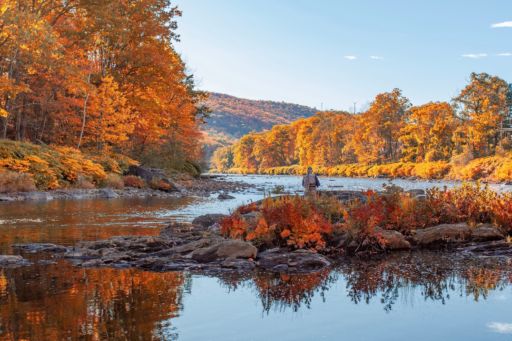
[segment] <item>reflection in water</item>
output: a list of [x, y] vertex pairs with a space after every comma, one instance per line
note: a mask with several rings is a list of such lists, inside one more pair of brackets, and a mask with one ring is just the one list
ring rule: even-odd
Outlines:
[[198, 199], [190, 198], [178, 198], [116, 199], [110, 200], [102, 199], [37, 202], [30, 203], [22, 202], [0, 203], [0, 253], [10, 253], [10, 245], [14, 243], [41, 242], [49, 242], [58, 244], [71, 245], [78, 241], [103, 239], [118, 235], [154, 235], [159, 233], [159, 228], [167, 225], [172, 218], [168, 216], [166, 212], [186, 207]]
[[62, 261], [58, 264], [42, 267], [37, 266], [14, 271], [8, 270], [0, 271], [0, 338], [11, 340], [25, 339], [36, 340], [60, 340], [69, 339], [106, 340], [145, 340], [158, 338], [159, 322], [177, 316], [181, 306], [182, 289], [187, 277], [180, 273], [153, 273], [134, 270], [104, 269], [77, 269]]
[[[178, 272], [156, 273], [130, 269], [82, 269], [73, 267], [64, 261], [51, 265], [40, 265], [14, 270], [1, 270], [0, 275], [0, 338], [9, 340], [22, 339], [42, 340], [79, 339], [95, 340], [112, 339], [176, 339], [181, 331], [172, 326], [184, 309], [182, 301], [184, 295], [194, 295], [191, 276]], [[317, 294], [324, 301], [326, 292], [335, 287], [337, 291], [330, 294], [347, 296], [355, 304], [380, 304], [386, 312], [401, 308], [395, 306], [399, 300], [405, 303], [410, 299], [419, 298], [445, 304], [454, 295], [470, 298], [475, 302], [486, 299], [491, 292], [511, 287], [512, 277], [510, 260], [493, 258], [479, 259], [457, 259], [451, 254], [424, 253], [413, 255], [406, 254], [396, 255], [377, 261], [366, 262], [348, 259], [335, 270], [311, 274], [293, 275], [264, 273], [224, 276], [219, 279], [221, 287], [228, 288], [228, 292], [251, 288], [246, 294], [258, 296], [263, 312], [280, 314], [289, 309], [294, 312], [309, 308]], [[351, 309], [346, 306], [338, 309]], [[204, 302], [205, 307], [210, 303]]]
[[281, 274], [259, 273], [250, 280], [239, 278], [220, 279], [222, 284], [233, 290], [244, 284], [254, 287], [261, 301], [263, 309], [268, 312], [273, 308], [280, 310], [290, 308], [295, 311], [302, 307], [309, 308], [312, 299], [316, 293], [323, 298], [326, 291], [336, 282], [341, 280], [346, 283], [346, 294], [354, 304], [370, 304], [377, 296], [385, 311], [391, 311], [396, 302], [400, 299], [405, 303], [418, 295], [425, 300], [437, 301], [444, 305], [453, 293], [470, 298], [477, 302], [488, 297], [490, 292], [507, 288], [512, 284], [512, 260], [503, 258], [465, 258], [450, 254], [421, 253], [419, 254], [395, 254], [376, 261], [347, 260], [333, 271], [324, 271], [313, 274]]

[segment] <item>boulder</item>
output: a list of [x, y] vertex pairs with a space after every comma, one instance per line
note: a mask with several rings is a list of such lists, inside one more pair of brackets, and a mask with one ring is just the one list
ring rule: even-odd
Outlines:
[[387, 230], [380, 228], [376, 228], [375, 231], [379, 236], [384, 248], [387, 250], [407, 250], [411, 249], [411, 245], [409, 241], [407, 241], [404, 235], [398, 231], [391, 230]]
[[126, 174], [127, 175], [132, 175], [137, 176], [141, 178], [147, 182], [153, 189], [160, 190], [166, 192], [180, 192], [181, 190], [176, 184], [169, 180], [164, 170], [156, 168], [152, 168], [137, 166], [130, 166]]
[[257, 254], [257, 250], [255, 246], [248, 242], [237, 240], [223, 240], [211, 246], [194, 250], [190, 255], [192, 259], [202, 263], [207, 263], [219, 260], [231, 258], [255, 258]]
[[218, 195], [217, 199], [222, 200], [227, 200], [234, 199], [236, 198], [226, 193], [222, 193]]
[[330, 266], [331, 262], [325, 257], [317, 253], [307, 250], [301, 250], [289, 251], [284, 249], [274, 248], [260, 253], [257, 258], [258, 264], [262, 268], [270, 271], [279, 272], [290, 272], [303, 273], [319, 271]]
[[192, 225], [197, 226], [199, 226], [203, 228], [208, 228], [215, 224], [220, 222], [223, 219], [227, 217], [227, 215], [221, 214], [205, 214], [207, 215], [202, 215], [198, 217], [197, 217], [192, 221]]
[[487, 241], [500, 240], [505, 238], [505, 237], [497, 228], [490, 224], [484, 224], [477, 226], [473, 231], [472, 229], [471, 239], [476, 242], [483, 242]]
[[100, 189], [98, 192], [99, 197], [102, 198], [111, 199], [118, 198], [119, 196], [113, 189], [109, 188], [102, 188], [104, 189]]
[[459, 223], [455, 224], [444, 224], [419, 230], [417, 230], [413, 240], [421, 247], [436, 247], [451, 244], [466, 242], [470, 240], [472, 232], [471, 229], [467, 223]]
[[21, 256], [15, 255], [0, 255], [0, 268], [12, 268], [31, 265], [31, 262], [25, 259]]
[[161, 169], [154, 168], [150, 168], [139, 166], [135, 166], [131, 165], [133, 166], [129, 166], [128, 173], [127, 171], [126, 175], [132, 175], [137, 176], [143, 179], [147, 182], [149, 182], [153, 180], [154, 179], [161, 179], [166, 177], [165, 171]]

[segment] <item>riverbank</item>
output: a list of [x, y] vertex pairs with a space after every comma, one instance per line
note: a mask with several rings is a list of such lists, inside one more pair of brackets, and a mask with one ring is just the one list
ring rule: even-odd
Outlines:
[[[314, 171], [319, 175], [329, 176], [352, 177], [383, 178], [421, 179], [426, 180], [454, 180], [465, 181], [478, 180], [495, 183], [508, 183], [512, 181], [512, 157], [509, 155], [478, 158], [468, 161], [456, 163], [446, 161], [424, 162], [415, 163], [411, 162], [399, 162], [393, 163], [372, 165], [362, 164], [348, 164], [333, 166], [322, 166], [314, 167]], [[263, 168], [233, 168], [223, 171], [232, 174], [253, 174], [276, 175], [304, 175], [307, 171], [307, 166], [294, 165], [286, 166]]]
[[239, 181], [228, 181], [220, 177], [207, 177], [192, 178], [188, 177], [173, 181], [173, 190], [167, 191], [149, 188], [137, 188], [133, 187], [115, 188], [108, 187], [104, 188], [100, 188], [82, 189], [78, 188], [60, 189], [45, 191], [32, 191], [22, 192], [0, 193], [0, 202], [25, 201], [73, 200], [91, 199], [100, 198], [104, 199], [125, 198], [177, 198], [191, 196], [207, 197], [215, 193], [222, 195], [226, 192], [238, 192], [253, 186]]

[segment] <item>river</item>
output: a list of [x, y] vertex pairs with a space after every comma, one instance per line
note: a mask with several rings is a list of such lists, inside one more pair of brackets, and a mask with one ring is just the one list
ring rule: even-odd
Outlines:
[[[416, 340], [512, 340], [512, 260], [498, 257], [470, 258], [441, 253], [418, 253], [413, 255], [400, 254], [371, 262], [348, 262], [336, 269], [309, 275], [286, 275], [258, 273], [250, 277], [235, 275], [220, 278], [194, 275], [180, 272], [155, 273], [132, 269], [86, 269], [73, 267], [66, 261], [48, 262], [42, 256], [24, 255], [35, 263], [31, 266], [15, 269], [0, 269], [0, 340], [308, 340], [396, 340], [412, 338]], [[260, 199], [280, 184], [289, 193], [300, 191], [300, 179], [292, 176], [226, 176], [230, 180], [246, 181], [256, 186], [243, 192], [231, 193], [236, 199], [221, 202], [215, 198], [119, 199], [0, 203], [0, 248], [3, 254], [13, 253], [10, 244], [26, 242], [47, 242], [70, 245], [82, 240], [93, 240], [118, 235], [154, 235], [171, 220], [186, 221], [204, 213], [227, 213], [240, 204]], [[320, 178], [323, 189], [380, 189], [387, 179], [372, 179]], [[410, 189], [458, 185], [453, 182], [434, 182], [395, 180], [394, 184]], [[499, 191], [511, 190], [511, 186], [493, 185]]]

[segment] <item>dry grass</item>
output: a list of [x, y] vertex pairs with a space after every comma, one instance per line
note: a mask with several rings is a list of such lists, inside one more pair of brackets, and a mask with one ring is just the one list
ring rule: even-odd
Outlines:
[[28, 174], [12, 172], [0, 172], [0, 193], [17, 192], [24, 192], [33, 191], [37, 189], [32, 178]]

